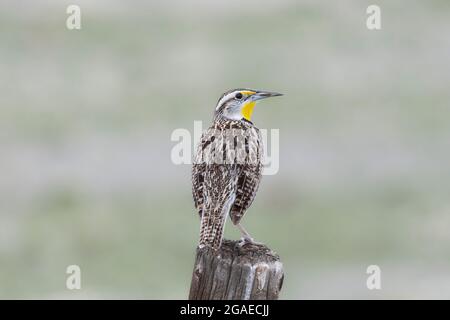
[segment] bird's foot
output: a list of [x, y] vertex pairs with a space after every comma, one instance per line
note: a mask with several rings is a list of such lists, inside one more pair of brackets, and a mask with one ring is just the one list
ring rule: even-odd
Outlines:
[[255, 241], [253, 238], [249, 237], [242, 237], [238, 243], [238, 246], [241, 247], [242, 247], [247, 244], [257, 245], [264, 245], [263, 243]]

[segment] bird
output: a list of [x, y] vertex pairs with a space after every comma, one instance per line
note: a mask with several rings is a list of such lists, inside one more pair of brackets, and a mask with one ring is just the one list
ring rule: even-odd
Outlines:
[[252, 123], [252, 114], [257, 101], [271, 97], [282, 96], [281, 93], [242, 88], [226, 91], [219, 99], [215, 107], [212, 124], [202, 135], [195, 154], [192, 169], [192, 192], [195, 206], [200, 217], [200, 234], [198, 248], [209, 247], [216, 251], [221, 247], [225, 223], [229, 217], [234, 225], [240, 230], [242, 237], [239, 244], [244, 245], [248, 243], [258, 244], [242, 225], [241, 220], [252, 203], [256, 195], [262, 175], [263, 165], [263, 144], [260, 130]]

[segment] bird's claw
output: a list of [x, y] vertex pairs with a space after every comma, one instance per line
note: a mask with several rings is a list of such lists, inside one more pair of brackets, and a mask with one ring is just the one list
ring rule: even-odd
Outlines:
[[262, 245], [264, 244], [260, 242], [256, 242], [253, 238], [247, 237], [243, 237], [239, 240], [238, 245], [240, 247], [242, 247], [247, 244], [258, 245]]

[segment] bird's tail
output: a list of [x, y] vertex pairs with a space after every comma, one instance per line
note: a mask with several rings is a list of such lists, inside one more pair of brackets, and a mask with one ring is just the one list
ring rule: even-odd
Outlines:
[[217, 208], [210, 210], [206, 207], [202, 215], [201, 222], [201, 226], [199, 244], [199, 248], [206, 246], [210, 247], [214, 250], [218, 250], [220, 248], [222, 241], [224, 229], [224, 225], [226, 221], [227, 217], [227, 213], [223, 212], [223, 208]]

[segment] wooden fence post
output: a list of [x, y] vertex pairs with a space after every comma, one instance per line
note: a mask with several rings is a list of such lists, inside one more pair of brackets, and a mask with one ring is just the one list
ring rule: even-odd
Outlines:
[[243, 246], [239, 246], [237, 241], [224, 240], [220, 249], [216, 252], [207, 247], [201, 249], [197, 248], [196, 257], [192, 278], [189, 296], [189, 300], [271, 300], [278, 299], [283, 282], [284, 275], [282, 263], [280, 261], [279, 256], [265, 245], [247, 244]]

